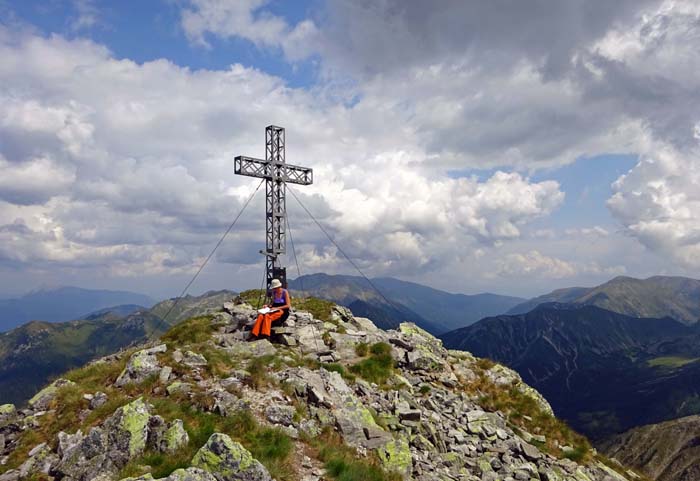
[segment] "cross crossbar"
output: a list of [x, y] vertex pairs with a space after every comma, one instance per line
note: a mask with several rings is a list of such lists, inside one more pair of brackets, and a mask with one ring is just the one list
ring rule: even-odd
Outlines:
[[234, 160], [234, 168], [235, 174], [272, 180], [280, 180], [284, 182], [302, 185], [309, 185], [313, 183], [313, 169], [279, 162], [273, 162], [245, 156], [237, 156]]

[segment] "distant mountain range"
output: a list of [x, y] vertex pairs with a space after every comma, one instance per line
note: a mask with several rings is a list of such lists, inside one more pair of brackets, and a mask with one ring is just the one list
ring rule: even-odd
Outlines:
[[134, 305], [146, 308], [151, 306], [156, 302], [148, 296], [131, 292], [119, 291], [83, 289], [75, 287], [60, 287], [58, 288], [35, 291], [16, 299], [0, 300], [0, 332], [6, 331], [32, 320], [39, 320], [47, 322], [61, 322], [81, 318], [90, 313], [113, 306], [124, 305]]
[[[542, 392], [560, 416], [593, 439], [598, 440], [634, 427], [700, 412], [700, 324], [689, 324], [687, 316], [680, 322], [672, 317], [691, 312], [694, 281], [689, 279], [655, 277], [647, 280], [629, 279], [629, 286], [625, 286], [627, 278], [620, 278], [588, 291], [597, 300], [605, 299], [608, 306], [625, 306], [644, 289], [647, 282], [656, 286], [672, 285], [690, 287], [676, 292], [665, 291], [666, 300], [650, 294], [646, 299], [637, 297], [640, 311], [652, 310], [666, 317], [650, 318], [633, 317], [582, 302], [540, 304], [528, 313], [486, 318], [473, 325], [440, 335], [446, 347], [467, 350], [478, 356], [490, 357], [517, 370], [529, 384]], [[568, 300], [584, 299], [586, 294], [579, 291]], [[700, 303], [700, 292], [693, 302]]]
[[289, 282], [290, 289], [333, 301], [350, 308], [356, 315], [372, 318], [378, 326], [386, 329], [394, 327], [403, 321], [411, 320], [435, 335], [474, 323], [483, 317], [502, 314], [525, 300], [521, 298], [487, 293], [474, 295], [454, 294], [413, 283], [391, 278], [375, 278], [370, 281], [381, 291], [380, 295], [365, 278], [355, 276], [315, 274], [300, 277]]
[[506, 314], [522, 314], [530, 311], [540, 304], [552, 302], [586, 305], [594, 305], [604, 309], [634, 317], [658, 318], [668, 316], [687, 324], [692, 324], [700, 321], [700, 280], [681, 277], [672, 277], [658, 276], [642, 279], [619, 276], [597, 287], [587, 288], [577, 287], [560, 289], [518, 305], [509, 310]]
[[78, 367], [95, 358], [115, 352], [120, 349], [159, 335], [172, 325], [187, 318], [202, 314], [213, 308], [219, 308], [236, 294], [229, 291], [217, 291], [198, 296], [184, 296], [165, 321], [161, 320], [173, 305], [174, 299], [163, 301], [150, 309], [140, 308], [133, 310], [134, 306], [119, 306], [94, 313], [81, 320], [51, 323], [40, 321], [32, 321], [8, 332], [0, 333], [0, 403], [23, 403], [52, 377], [73, 368]]

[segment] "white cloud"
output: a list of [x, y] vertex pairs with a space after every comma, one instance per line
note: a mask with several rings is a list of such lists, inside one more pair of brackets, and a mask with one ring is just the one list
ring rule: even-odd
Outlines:
[[190, 0], [189, 4], [181, 12], [181, 24], [189, 40], [206, 47], [210, 47], [205, 35], [210, 34], [225, 38], [236, 37], [248, 40], [260, 47], [283, 49], [288, 58], [292, 60], [304, 58], [312, 53], [312, 42], [317, 39], [317, 28], [311, 20], [305, 20], [293, 27], [288, 24], [284, 18], [269, 13], [263, 9], [271, 0]]
[[[371, 274], [410, 272], [439, 268], [450, 261], [450, 252], [468, 245], [491, 245], [520, 238], [522, 226], [553, 211], [564, 198], [556, 181], [533, 182], [521, 174], [497, 172], [484, 182], [471, 177], [455, 179], [427, 168], [432, 159], [417, 139], [406, 141], [405, 132], [385, 132], [371, 100], [352, 106], [337, 105], [304, 90], [287, 88], [279, 79], [236, 64], [226, 71], [191, 71], [162, 60], [140, 64], [114, 58], [104, 47], [82, 40], [69, 41], [59, 36], [44, 38], [25, 33], [11, 38], [0, 29], [0, 53], [7, 61], [0, 68], [2, 113], [0, 119], [2, 166], [8, 175], [0, 183], [0, 198], [8, 203], [0, 212], [0, 225], [5, 225], [6, 247], [3, 258], [24, 265], [89, 266], [118, 275], [157, 274], [192, 269], [249, 196], [257, 182], [232, 175], [232, 158], [237, 154], [262, 155], [261, 129], [272, 120], [288, 127], [288, 161], [305, 164], [310, 161], [316, 172], [317, 185], [298, 190], [312, 210]], [[220, 262], [259, 263], [253, 244], [261, 242], [263, 196], [258, 196], [232, 238], [238, 247], [225, 247], [217, 258]], [[326, 243], [307, 220], [298, 222], [300, 212], [289, 199], [298, 245], [311, 253], [302, 258], [309, 269], [338, 262], [329, 260]], [[20, 204], [33, 205], [33, 210], [17, 210]]]
[[555, 258], [544, 255], [535, 249], [526, 253], [518, 253], [506, 255], [505, 257], [497, 262], [498, 267], [497, 274], [503, 277], [543, 277], [559, 279], [569, 277], [573, 277], [577, 272], [575, 268], [571, 263]]
[[0, 200], [20, 205], [37, 204], [42, 204], [57, 195], [62, 194], [72, 185], [76, 178], [75, 171], [67, 167], [58, 165], [48, 157], [42, 157], [25, 162], [14, 164], [7, 162], [0, 153], [0, 170], [2, 174], [0, 178]]
[[626, 229], [628, 233], [638, 239], [651, 250], [673, 260], [682, 266], [697, 269], [700, 265], [700, 182], [700, 149], [691, 150], [686, 154], [668, 145], [654, 144], [641, 158], [638, 164], [628, 173], [622, 176], [613, 184], [614, 194], [608, 202], [609, 208]]
[[73, 5], [77, 15], [71, 20], [71, 29], [75, 31], [83, 30], [92, 28], [99, 24], [100, 20], [100, 12], [95, 4], [94, 0], [72, 0]]
[[[525, 236], [529, 225], [560, 207], [565, 195], [555, 181], [532, 181], [525, 173], [604, 153], [643, 153], [643, 163], [617, 182], [609, 208], [630, 234], [655, 251], [685, 267], [697, 265], [698, 228], [687, 212], [696, 209], [698, 109], [700, 103], [698, 9], [696, 1], [627, 0], [613, 3], [560, 2], [503, 9], [489, 2], [442, 2], [439, 7], [419, 1], [328, 2], [323, 9], [294, 24], [270, 12], [267, 0], [192, 0], [183, 4], [181, 25], [192, 42], [206, 45], [211, 35], [249, 40], [259, 48], [280, 51], [289, 62], [319, 59], [319, 83], [307, 89], [289, 88], [281, 79], [235, 63], [224, 71], [189, 70], [162, 59], [141, 64], [113, 56], [106, 47], [83, 39], [68, 40], [58, 35], [44, 37], [0, 27], [0, 149], [8, 176], [0, 188], [0, 222], [14, 250], [3, 254], [13, 262], [69, 264], [79, 261], [123, 274], [187, 269], [204, 254], [253, 189], [253, 180], [234, 178], [230, 163], [235, 154], [262, 155], [262, 128], [272, 122], [288, 127], [288, 161], [314, 166], [318, 184], [298, 190], [311, 209], [370, 274], [414, 275], [449, 271], [449, 262], [467, 266], [462, 275], [483, 278], [494, 272], [530, 273], [553, 279], [620, 271], [617, 260], [599, 244], [623, 243], [609, 226], [575, 227], [563, 241], [542, 221], [536, 223], [537, 234]], [[334, 253], [289, 199], [297, 241], [306, 269], [339, 269]], [[259, 240], [260, 218], [242, 219], [237, 247]], [[231, 246], [219, 256], [219, 261], [260, 262], [254, 253]], [[487, 179], [448, 177], [446, 170], [465, 171], [473, 167], [495, 171]], [[571, 240], [586, 237], [586, 259]], [[250, 209], [261, 212], [261, 198]]]

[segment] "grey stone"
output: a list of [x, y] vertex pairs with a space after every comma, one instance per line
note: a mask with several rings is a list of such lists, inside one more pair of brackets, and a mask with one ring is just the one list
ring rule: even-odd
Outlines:
[[20, 471], [18, 470], [8, 470], [8, 471], [1, 475], [0, 476], [0, 481], [18, 481], [21, 479], [20, 476]]
[[521, 449], [523, 454], [526, 459], [531, 461], [535, 461], [541, 458], [542, 454], [539, 449], [532, 445], [526, 442], [521, 442]]
[[192, 390], [193, 386], [189, 383], [179, 381], [175, 381], [166, 387], [167, 394], [171, 396], [180, 393], [188, 393]]
[[164, 384], [168, 382], [171, 376], [173, 369], [169, 366], [165, 366], [160, 370], [159, 375], [159, 383]]
[[120, 387], [130, 383], [141, 383], [151, 376], [158, 375], [160, 371], [160, 366], [155, 354], [162, 351], [162, 349], [166, 348], [164, 344], [154, 348], [141, 350], [134, 353], [130, 358], [125, 368], [115, 382], [115, 386]]
[[48, 409], [50, 403], [55, 397], [59, 389], [68, 386], [73, 386], [76, 384], [71, 381], [62, 378], [56, 380], [40, 391], [28, 401], [29, 407], [35, 410], [40, 411]]
[[207, 359], [202, 355], [198, 353], [191, 351], [186, 351], [183, 358], [182, 363], [189, 367], [199, 367], [206, 366], [208, 363]]
[[207, 442], [195, 455], [192, 461], [192, 466], [209, 472], [219, 481], [270, 481], [271, 477], [265, 467], [250, 454], [245, 448], [225, 434], [214, 433]]
[[106, 394], [102, 392], [96, 392], [93, 396], [92, 400], [90, 400], [90, 404], [89, 405], [90, 409], [97, 409], [97, 408], [102, 406], [103, 405], [107, 402], [108, 398]]
[[406, 410], [401, 410], [397, 412], [400, 421], [421, 421], [421, 410], [408, 409]]
[[273, 424], [277, 424], [285, 426], [289, 426], [292, 425], [295, 412], [294, 408], [290, 406], [274, 404], [268, 405], [265, 410], [265, 415], [268, 421]]

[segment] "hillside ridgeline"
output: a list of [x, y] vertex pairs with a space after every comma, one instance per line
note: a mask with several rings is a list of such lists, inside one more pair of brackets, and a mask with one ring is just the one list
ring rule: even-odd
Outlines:
[[249, 305], [226, 303], [224, 311], [187, 320], [170, 329], [159, 341], [120, 352], [68, 373], [35, 395], [24, 410], [8, 404], [0, 408], [0, 481], [52, 479], [70, 481], [162, 480], [175, 481], [363, 480], [460, 480], [625, 481], [638, 476], [596, 454], [585, 440], [555, 418], [547, 401], [511, 370], [464, 352], [444, 350], [440, 341], [413, 324], [405, 323], [390, 331], [379, 330], [369, 319], [354, 317], [349, 310], [320, 300], [300, 299], [286, 326], [276, 328], [273, 340], [246, 341], [246, 329], [257, 314]]
[[[81, 320], [56, 323], [34, 321], [4, 333], [0, 333], [0, 403], [23, 403], [51, 378], [94, 359], [158, 336], [174, 324], [187, 318], [208, 313], [213, 310], [220, 310], [220, 306], [236, 294], [229, 291], [214, 291], [198, 296], [186, 296], [180, 299], [175, 309], [169, 311], [175, 301], [171, 299], [157, 304], [150, 309], [141, 308], [134, 310], [118, 306], [114, 309], [103, 309]], [[166, 322], [161, 319], [170, 311]]]
[[519, 372], [525, 381], [540, 391], [551, 403], [558, 415], [596, 442], [633, 427], [698, 413], [697, 399], [700, 394], [700, 326], [683, 324], [671, 318], [634, 318], [590, 305], [543, 304], [525, 314], [493, 317], [441, 336], [447, 347], [466, 350], [503, 363]]
[[591, 288], [574, 287], [556, 290], [549, 294], [535, 298], [511, 308], [507, 313], [513, 315], [527, 313], [541, 304], [554, 302], [581, 305], [592, 305], [610, 311], [636, 318], [660, 318], [669, 317], [686, 324], [696, 324], [700, 318], [700, 280], [682, 277], [658, 276], [642, 279], [619, 276], [599, 286]]

